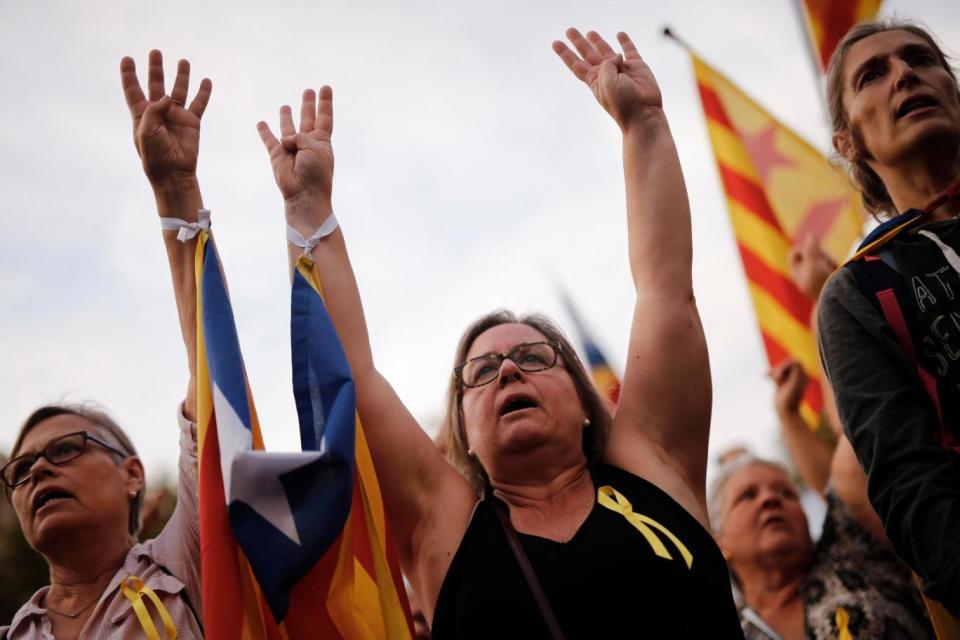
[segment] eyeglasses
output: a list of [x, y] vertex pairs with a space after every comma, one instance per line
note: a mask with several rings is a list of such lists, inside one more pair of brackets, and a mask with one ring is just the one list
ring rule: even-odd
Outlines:
[[13, 488], [26, 482], [29, 478], [31, 469], [38, 459], [42, 457], [54, 465], [59, 466], [67, 463], [77, 458], [85, 452], [87, 442], [91, 441], [112, 452], [125, 458], [129, 455], [121, 451], [85, 432], [77, 432], [64, 435], [49, 442], [40, 452], [22, 455], [15, 458], [2, 467], [0, 474], [8, 487]]
[[507, 359], [513, 361], [523, 372], [537, 372], [546, 370], [555, 366], [561, 349], [559, 342], [537, 342], [520, 344], [506, 353], [488, 353], [469, 360], [454, 368], [454, 374], [467, 389], [486, 385], [497, 378], [503, 361]]

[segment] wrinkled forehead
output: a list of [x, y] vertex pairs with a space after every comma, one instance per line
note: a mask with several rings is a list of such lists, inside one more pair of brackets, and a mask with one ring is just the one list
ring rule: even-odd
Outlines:
[[473, 342], [466, 355], [466, 360], [488, 353], [505, 353], [517, 345], [523, 343], [547, 341], [547, 337], [538, 330], [528, 325], [520, 323], [509, 323], [495, 326], [481, 333]]
[[852, 75], [860, 68], [874, 59], [882, 59], [896, 54], [906, 47], [921, 47], [935, 54], [935, 51], [925, 39], [911, 32], [898, 29], [876, 33], [859, 40], [851, 45], [844, 59], [843, 70], [843, 76], [847, 81], [847, 87]]
[[753, 485], [784, 484], [792, 488], [794, 483], [787, 473], [779, 467], [765, 462], [757, 462], [748, 465], [737, 471], [728, 480], [725, 487], [725, 493], [727, 497], [736, 495], [738, 491]]
[[61, 414], [46, 419], [36, 424], [24, 437], [20, 447], [16, 453], [18, 455], [40, 451], [51, 441], [63, 435], [83, 431], [112, 443], [112, 438], [106, 438], [103, 429], [85, 417], [72, 414]]

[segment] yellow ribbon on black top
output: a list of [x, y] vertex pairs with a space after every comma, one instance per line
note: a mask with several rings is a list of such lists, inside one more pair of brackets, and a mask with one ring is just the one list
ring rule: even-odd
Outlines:
[[608, 485], [598, 488], [598, 503], [602, 506], [624, 516], [628, 522], [642, 534], [657, 556], [672, 561], [673, 557], [653, 529], [655, 529], [668, 538], [679, 552], [685, 562], [688, 569], [692, 569], [693, 555], [687, 548], [671, 531], [661, 524], [648, 516], [633, 512], [631, 504], [626, 498], [612, 487]]

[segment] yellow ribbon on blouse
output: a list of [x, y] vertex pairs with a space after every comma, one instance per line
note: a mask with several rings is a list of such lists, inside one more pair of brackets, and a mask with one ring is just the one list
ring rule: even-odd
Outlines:
[[671, 531], [661, 524], [648, 516], [633, 512], [631, 503], [620, 493], [610, 486], [603, 486], [598, 489], [598, 501], [600, 505], [624, 516], [628, 522], [642, 534], [657, 556], [666, 559], [674, 559], [659, 537], [651, 528], [655, 529], [667, 537], [680, 553], [686, 564], [688, 569], [692, 569], [693, 556], [687, 548]]
[[120, 590], [129, 601], [145, 633], [148, 640], [160, 640], [160, 636], [143, 600], [144, 594], [153, 603], [161, 618], [166, 632], [166, 640], [175, 640], [177, 636], [177, 631], [168, 612], [155, 592], [144, 584], [138, 576], [129, 576], [120, 582]]
[[849, 629], [849, 614], [843, 606], [839, 606], [836, 608], [835, 619], [838, 632], [838, 640], [855, 640]]

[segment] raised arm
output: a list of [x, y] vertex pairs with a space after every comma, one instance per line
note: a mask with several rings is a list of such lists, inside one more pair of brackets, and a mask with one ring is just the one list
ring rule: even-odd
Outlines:
[[[316, 263], [327, 307], [349, 361], [357, 391], [357, 405], [376, 468], [387, 511], [398, 544], [400, 561], [430, 617], [443, 575], [467, 525], [476, 497], [467, 482], [451, 467], [374, 365], [362, 304], [340, 228], [314, 246], [310, 256]], [[332, 215], [331, 195], [334, 160], [332, 146], [333, 108], [331, 88], [324, 86], [317, 95], [313, 90], [304, 91], [298, 131], [289, 106], [280, 108], [280, 139], [276, 138], [264, 121], [258, 124], [259, 133], [269, 153], [275, 178], [283, 197], [287, 223], [307, 239]], [[292, 270], [303, 250], [287, 242]], [[429, 559], [435, 556], [447, 558], [439, 572]]]
[[834, 448], [810, 428], [800, 414], [800, 404], [809, 380], [800, 362], [789, 358], [771, 369], [770, 375], [776, 386], [774, 402], [784, 441], [799, 474], [806, 485], [821, 494], [825, 492], [830, 478], [831, 464], [834, 454]]
[[651, 72], [626, 34], [617, 34], [623, 53], [618, 55], [598, 34], [591, 31], [586, 38], [572, 28], [566, 34], [578, 53], [555, 41], [554, 49], [578, 79], [584, 82], [622, 130], [630, 265], [637, 296], [621, 398], [608, 444], [607, 459], [656, 483], [705, 524], [705, 477], [711, 405], [711, 382], [706, 345], [692, 290], [692, 248], [689, 205], [678, 157], [663, 109], [660, 90]]
[[[857, 461], [854, 451], [842, 430], [833, 393], [822, 366], [818, 363], [823, 401], [823, 418], [837, 439], [836, 446], [831, 448], [820, 436], [811, 431], [799, 414], [799, 404], [806, 382], [806, 375], [797, 361], [790, 361], [774, 368], [772, 376], [778, 385], [776, 403], [784, 439], [802, 478], [811, 487], [822, 493], [829, 488], [836, 494], [860, 526], [889, 548], [890, 543], [883, 529], [882, 523], [868, 501], [866, 476]], [[810, 320], [811, 330], [817, 336], [819, 299], [822, 289], [837, 265], [822, 249], [817, 238], [811, 234], [791, 247], [788, 257], [790, 278], [813, 303]], [[789, 370], [799, 371], [804, 385], [797, 387], [796, 373]]]
[[[203, 205], [196, 173], [199, 145], [200, 121], [209, 99], [213, 83], [208, 79], [203, 79], [193, 100], [187, 105], [190, 66], [187, 60], [179, 61], [175, 80], [169, 96], [165, 93], [163, 62], [161, 52], [153, 49], [149, 55], [147, 96], [142, 90], [133, 59], [126, 56], [121, 62], [121, 80], [125, 98], [133, 120], [133, 139], [147, 178], [154, 192], [158, 214], [162, 218], [176, 218], [196, 223], [198, 211]], [[195, 238], [184, 243], [178, 241], [176, 231], [163, 231], [163, 237], [169, 262], [181, 329], [188, 360], [189, 381], [184, 406], [185, 416], [192, 421], [196, 421], [196, 293], [194, 269]]]

